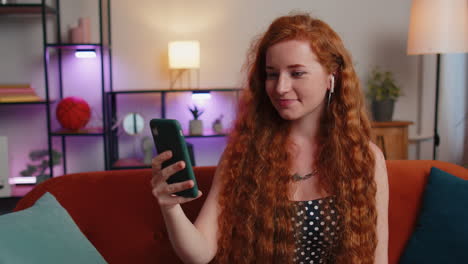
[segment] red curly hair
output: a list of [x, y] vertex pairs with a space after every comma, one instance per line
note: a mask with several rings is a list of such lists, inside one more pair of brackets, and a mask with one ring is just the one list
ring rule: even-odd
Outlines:
[[239, 106], [239, 112], [224, 155], [224, 169], [221, 173], [222, 188], [219, 203], [221, 210], [218, 223], [220, 234], [216, 259], [217, 263], [291, 263], [294, 257], [293, 216], [295, 212], [290, 200], [292, 184], [291, 174], [292, 162], [289, 149], [293, 146], [289, 138], [290, 122], [281, 118], [268, 98], [265, 88], [265, 60], [267, 49], [277, 43], [291, 39], [308, 41], [319, 61], [326, 71], [335, 75], [336, 84], [331, 103], [323, 113], [317, 138], [318, 150], [315, 160], [311, 160], [320, 174], [319, 183], [326, 192], [335, 195], [337, 211], [341, 217], [339, 242], [333, 247], [332, 257], [336, 263], [373, 263], [377, 241], [376, 234], [377, 213], [375, 204], [376, 186], [374, 179], [375, 160], [370, 148], [370, 125], [359, 81], [352, 64], [351, 56], [345, 48], [339, 36], [325, 23], [306, 14], [299, 14], [277, 18], [252, 47], [247, 60], [248, 79]]

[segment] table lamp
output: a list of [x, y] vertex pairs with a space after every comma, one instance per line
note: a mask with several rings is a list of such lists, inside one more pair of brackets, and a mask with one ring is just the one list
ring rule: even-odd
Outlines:
[[[177, 80], [181, 78], [182, 74], [187, 73], [188, 82], [189, 86], [191, 84], [189, 70], [196, 70], [197, 74], [197, 89], [199, 86], [199, 79], [200, 57], [200, 45], [198, 41], [174, 41], [169, 43], [169, 68], [171, 69], [170, 74], [170, 88], [172, 89]], [[173, 77], [173, 73], [175, 70], [177, 73], [174, 79]]]

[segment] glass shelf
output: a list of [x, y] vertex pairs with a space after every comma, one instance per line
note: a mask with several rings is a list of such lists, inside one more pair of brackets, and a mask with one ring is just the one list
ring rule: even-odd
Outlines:
[[103, 136], [104, 134], [103, 129], [101, 128], [83, 128], [85, 129], [75, 130], [61, 129], [50, 134], [53, 136]]
[[[26, 4], [0, 4], [0, 15], [22, 15], [37, 14], [41, 14], [43, 5], [41, 4], [28, 4], [24, 3]], [[53, 8], [46, 5], [45, 8], [46, 14], [56, 14], [56, 10]]]

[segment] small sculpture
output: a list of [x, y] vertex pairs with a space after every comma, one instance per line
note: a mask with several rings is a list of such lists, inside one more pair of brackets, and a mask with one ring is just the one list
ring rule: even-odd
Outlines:
[[143, 137], [143, 138], [141, 142], [141, 146], [144, 158], [143, 163], [147, 165], [151, 165], [153, 156], [154, 155], [153, 150], [153, 146], [154, 144], [152, 138], [148, 136]]
[[218, 134], [222, 134], [223, 132], [223, 127], [222, 122], [223, 114], [221, 114], [219, 118], [215, 119], [215, 120], [212, 125], [213, 131]]

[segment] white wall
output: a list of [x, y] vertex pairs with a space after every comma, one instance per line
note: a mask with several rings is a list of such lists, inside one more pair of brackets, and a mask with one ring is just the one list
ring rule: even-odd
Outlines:
[[450, 54], [442, 56], [441, 63], [443, 66], [441, 74], [441, 82], [440, 89], [441, 93], [440, 100], [439, 130], [441, 135], [441, 140], [438, 154], [441, 160], [453, 162], [468, 166], [468, 162], [462, 160], [468, 144], [466, 134], [466, 130], [468, 119], [468, 106], [467, 102], [468, 92], [468, 75], [466, 74], [468, 67], [466, 60], [467, 56], [462, 54]]
[[[329, 23], [341, 36], [353, 56], [357, 72], [363, 82], [374, 65], [393, 72], [404, 93], [397, 103], [394, 119], [414, 121], [415, 125], [409, 126], [410, 137], [420, 134], [432, 135], [433, 115], [435, 63], [433, 56], [406, 56], [406, 43], [411, 1], [405, 0], [386, 1], [382, 0], [359, 0], [351, 1], [329, 0], [293, 0], [289, 1], [271, 0], [248, 1], [244, 0], [201, 0], [197, 1], [183, 0], [142, 0], [136, 1], [112, 0], [113, 81], [115, 90], [167, 88], [169, 84], [169, 72], [167, 68], [167, 45], [169, 41], [195, 39], [201, 42], [201, 88], [238, 87], [242, 80], [241, 70], [248, 47], [254, 37], [266, 29], [270, 22], [278, 16], [287, 14], [291, 11], [307, 11]], [[40, 89], [42, 83], [40, 35], [39, 21], [13, 22], [0, 16], [0, 82], [30, 82]], [[45, 135], [36, 135], [30, 132], [35, 129], [45, 133], [45, 128], [38, 128], [34, 125], [11, 117], [16, 111], [10, 107], [6, 111], [3, 105], [0, 109], [0, 135], [9, 136], [11, 149], [16, 146], [15, 155], [26, 153], [33, 147], [46, 147]], [[457, 91], [444, 98], [449, 102], [451, 112], [466, 112], [466, 80], [467, 64], [465, 55], [452, 55], [444, 58], [444, 83], [441, 88], [448, 91]], [[453, 130], [454, 125], [461, 117], [453, 115], [454, 119], [440, 124], [442, 139], [439, 158], [461, 164], [466, 151], [459, 146], [464, 146], [466, 122]], [[90, 16], [96, 20], [92, 7], [95, 0], [72, 1], [62, 0], [63, 31], [80, 16]], [[90, 144], [86, 152], [74, 156], [72, 171], [102, 170], [102, 144]], [[410, 158], [432, 159], [432, 140], [427, 140], [418, 150], [414, 144], [410, 148]], [[20, 138], [36, 138], [28, 144], [23, 144]], [[98, 159], [86, 158], [95, 155]], [[458, 100], [455, 104], [450, 100]]]

